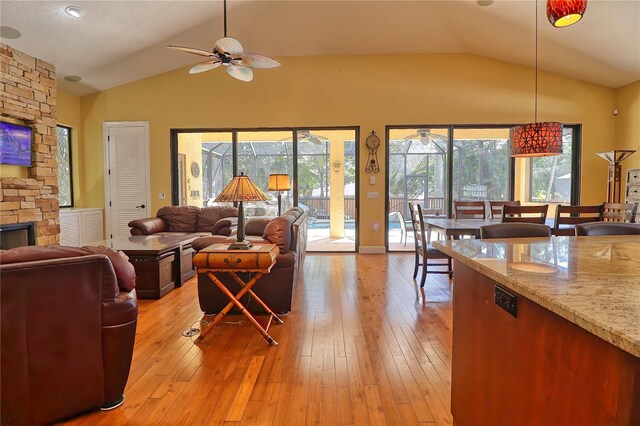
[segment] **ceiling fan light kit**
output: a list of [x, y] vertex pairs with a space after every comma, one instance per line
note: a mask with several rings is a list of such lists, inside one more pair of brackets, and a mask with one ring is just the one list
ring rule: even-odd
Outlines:
[[245, 82], [249, 82], [253, 80], [253, 73], [252, 69], [269, 69], [279, 67], [281, 64], [275, 60], [266, 56], [258, 54], [245, 52], [243, 46], [237, 39], [227, 36], [227, 25], [226, 0], [224, 0], [224, 37], [217, 40], [213, 49], [211, 52], [199, 49], [178, 46], [168, 45], [169, 49], [185, 52], [209, 58], [205, 61], [195, 65], [189, 70], [189, 74], [195, 74], [211, 70], [222, 66], [225, 70], [227, 74], [236, 79]]
[[587, 4], [587, 0], [547, 0], [546, 10], [549, 21], [554, 27], [560, 28], [569, 26], [574, 24], [581, 20], [586, 10]]

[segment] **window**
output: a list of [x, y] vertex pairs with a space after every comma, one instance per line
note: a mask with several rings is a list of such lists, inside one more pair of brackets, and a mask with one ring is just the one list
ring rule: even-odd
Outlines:
[[56, 154], [58, 165], [59, 203], [60, 207], [73, 207], [73, 185], [71, 161], [71, 128], [64, 126], [58, 125], [56, 133], [57, 137], [57, 149]]
[[555, 156], [531, 158], [529, 164], [530, 170], [529, 191], [529, 202], [576, 204], [579, 203], [576, 185], [577, 173], [577, 159], [579, 155], [577, 147], [578, 141], [576, 126], [565, 126], [563, 133], [563, 154]]
[[453, 138], [453, 200], [510, 200], [510, 183], [509, 128], [455, 128]]

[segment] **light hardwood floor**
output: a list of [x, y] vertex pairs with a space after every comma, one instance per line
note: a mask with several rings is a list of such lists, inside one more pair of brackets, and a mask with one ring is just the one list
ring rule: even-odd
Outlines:
[[96, 411], [73, 419], [67, 424], [80, 425], [158, 424], [229, 425], [288, 425], [315, 424], [332, 425], [451, 424], [450, 387], [452, 320], [450, 284], [445, 275], [430, 275], [427, 281], [425, 303], [412, 278], [413, 254], [398, 253], [386, 255], [306, 255], [303, 281], [296, 291], [292, 312], [285, 318], [285, 325], [273, 325], [270, 331], [280, 345], [271, 348], [241, 316], [227, 316], [222, 324], [211, 331], [203, 343], [197, 345], [180, 334], [201, 317], [198, 305], [195, 278], [157, 301], [141, 300], [134, 356], [124, 406], [109, 412]]

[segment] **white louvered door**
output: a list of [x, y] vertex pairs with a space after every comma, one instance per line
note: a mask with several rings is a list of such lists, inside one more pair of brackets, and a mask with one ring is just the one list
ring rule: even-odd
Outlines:
[[109, 158], [108, 169], [105, 178], [108, 178], [108, 198], [106, 207], [109, 213], [108, 220], [110, 225], [108, 238], [114, 238], [130, 235], [128, 223], [132, 220], [149, 216], [149, 207], [148, 181], [149, 177], [148, 164], [148, 128], [146, 124], [137, 125], [133, 122], [129, 125], [119, 123], [111, 125], [107, 122], [107, 149]]

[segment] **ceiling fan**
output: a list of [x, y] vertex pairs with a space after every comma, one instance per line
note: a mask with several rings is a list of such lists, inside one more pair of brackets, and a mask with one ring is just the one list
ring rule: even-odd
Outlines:
[[253, 72], [251, 68], [258, 69], [267, 69], [279, 67], [281, 64], [273, 59], [263, 55], [245, 52], [241, 43], [236, 39], [231, 37], [227, 37], [227, 13], [226, 0], [224, 0], [224, 37], [217, 40], [212, 51], [207, 51], [193, 48], [169, 45], [167, 47], [171, 49], [206, 57], [209, 59], [192, 67], [189, 71], [190, 75], [207, 71], [223, 66], [226, 72], [232, 77], [241, 81], [248, 82], [253, 81]]
[[447, 142], [447, 138], [446, 136], [431, 132], [430, 129], [417, 129], [415, 134], [409, 135], [403, 138], [403, 140], [410, 141], [415, 140], [419, 140], [424, 146], [428, 146], [432, 142], [439, 151], [444, 152], [446, 151], [439, 144], [435, 141]]
[[[321, 135], [313, 134], [308, 130], [297, 130], [297, 137], [298, 141], [307, 141], [317, 145], [320, 145], [330, 141], [327, 137]], [[280, 142], [290, 141], [293, 139], [290, 137], [282, 140]]]

